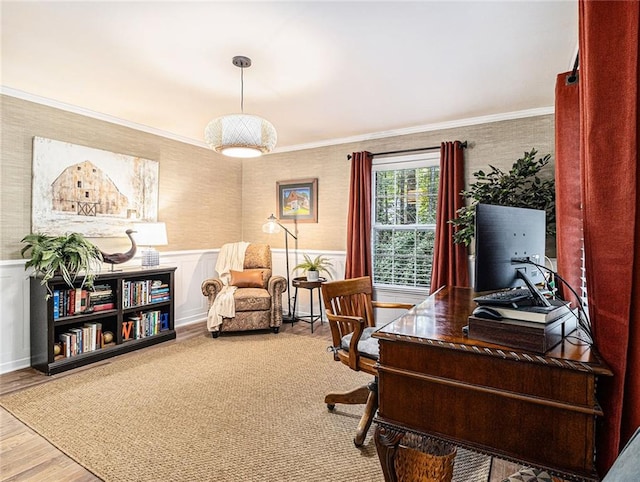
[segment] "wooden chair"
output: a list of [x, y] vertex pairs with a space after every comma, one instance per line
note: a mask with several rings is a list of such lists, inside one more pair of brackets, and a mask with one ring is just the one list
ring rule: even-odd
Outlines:
[[345, 393], [330, 393], [324, 398], [329, 410], [333, 410], [336, 404], [366, 404], [354, 440], [356, 447], [360, 447], [363, 443], [378, 406], [377, 385], [378, 340], [370, 336], [376, 329], [374, 314], [374, 308], [383, 308], [410, 309], [414, 305], [402, 303], [383, 303], [372, 301], [372, 286], [370, 276], [324, 283], [321, 288], [327, 317], [330, 325], [332, 337], [332, 349], [335, 361], [340, 361], [354, 370], [363, 371], [374, 376], [374, 380], [369, 384]]

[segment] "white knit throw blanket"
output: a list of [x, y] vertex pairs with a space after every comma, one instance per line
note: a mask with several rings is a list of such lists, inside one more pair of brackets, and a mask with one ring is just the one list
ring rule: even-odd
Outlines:
[[231, 277], [230, 270], [242, 271], [246, 249], [249, 243], [245, 242], [238, 242], [223, 245], [219, 253], [216, 265], [216, 270], [223, 285], [223, 287], [214, 300], [208, 312], [207, 325], [209, 331], [218, 331], [223, 319], [235, 317], [235, 310], [234, 293], [237, 287], [229, 285]]

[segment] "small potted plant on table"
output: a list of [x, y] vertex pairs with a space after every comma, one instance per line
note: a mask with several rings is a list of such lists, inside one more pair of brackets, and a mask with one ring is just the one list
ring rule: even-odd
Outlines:
[[304, 254], [304, 261], [301, 263], [294, 267], [294, 271], [299, 270], [305, 271], [308, 281], [318, 281], [321, 272], [325, 273], [331, 278], [331, 274], [329, 268], [333, 267], [332, 263], [327, 258], [322, 255], [318, 255], [315, 259], [311, 259], [310, 255]]

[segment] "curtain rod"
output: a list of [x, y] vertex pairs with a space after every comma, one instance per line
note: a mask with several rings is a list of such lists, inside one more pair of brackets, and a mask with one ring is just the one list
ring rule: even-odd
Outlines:
[[[438, 150], [442, 147], [439, 145], [437, 146], [426, 147], [420, 148], [402, 150], [375, 153], [370, 154], [375, 157], [376, 156], [407, 153], [423, 151], [434, 150]], [[460, 143], [462, 148], [467, 148], [467, 141], [464, 141]], [[346, 156], [348, 160], [351, 160], [352, 156], [350, 154]]]

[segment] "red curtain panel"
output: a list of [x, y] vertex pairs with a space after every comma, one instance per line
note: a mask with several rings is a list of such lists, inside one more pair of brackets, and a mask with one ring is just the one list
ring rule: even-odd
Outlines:
[[347, 246], [345, 270], [345, 279], [367, 276], [373, 276], [372, 269], [371, 240], [371, 196], [372, 154], [364, 151], [352, 154], [351, 165], [347, 236]]
[[640, 206], [638, 159], [638, 94], [639, 72], [638, 66], [640, 2], [613, 1], [607, 2], [579, 0], [581, 151], [582, 184], [584, 204], [584, 226], [588, 297], [596, 347], [615, 375], [603, 379], [599, 386], [604, 413], [598, 436], [597, 462], [602, 476], [608, 470], [623, 445], [640, 423]]
[[[555, 154], [556, 212], [557, 271], [564, 280], [579, 293], [581, 282], [581, 267], [583, 228], [581, 189], [580, 148], [580, 124], [579, 81], [569, 82], [574, 72], [565, 72], [557, 76], [555, 92]], [[564, 285], [559, 284], [560, 293], [563, 299], [572, 301], [575, 307], [579, 302]]]
[[464, 199], [461, 194], [465, 186], [464, 169], [464, 150], [460, 141], [441, 143], [440, 172], [437, 207], [436, 236], [434, 250], [431, 283], [431, 293], [444, 286], [452, 286], [465, 287], [469, 286], [468, 259], [466, 246], [453, 243], [454, 226], [448, 221], [455, 218], [457, 210], [464, 206]]

